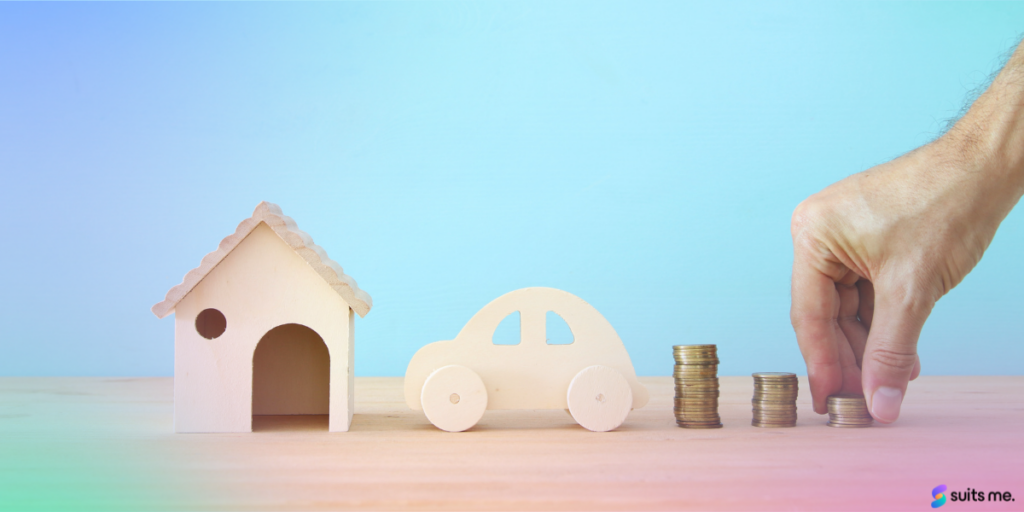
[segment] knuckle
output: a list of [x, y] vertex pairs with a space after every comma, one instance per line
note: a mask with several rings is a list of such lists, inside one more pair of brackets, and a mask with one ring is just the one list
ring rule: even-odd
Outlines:
[[815, 200], [815, 196], [811, 196], [798, 204], [793, 213], [791, 219], [791, 230], [794, 235], [802, 231], [816, 219], [820, 217], [820, 208]]
[[871, 351], [868, 360], [885, 369], [896, 372], [908, 372], [912, 371], [917, 361], [917, 354], [913, 351], [905, 351], [886, 348], [879, 348]]

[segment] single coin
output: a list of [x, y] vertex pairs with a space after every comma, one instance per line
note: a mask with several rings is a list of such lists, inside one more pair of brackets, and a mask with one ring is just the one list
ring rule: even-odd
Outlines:
[[755, 378], [760, 379], [795, 379], [797, 378], [796, 374], [792, 373], [784, 372], [756, 372], [751, 375]]
[[763, 403], [769, 405], [775, 405], [780, 406], [791, 405], [795, 404], [795, 399], [775, 398], [761, 398], [755, 397], [750, 401], [755, 404]]
[[707, 368], [700, 366], [693, 367], [680, 369], [678, 366], [673, 371], [673, 376], [676, 377], [695, 376], [703, 378], [712, 378], [717, 377], [718, 370], [715, 368]]
[[696, 381], [701, 382], [705, 382], [709, 381], [714, 382], [717, 377], [717, 372], [712, 372], [705, 374], [698, 374], [695, 372], [674, 372], [673, 377], [678, 385], [681, 380], [684, 383], [691, 383]]
[[765, 395], [755, 394], [752, 399], [754, 401], [774, 402], [795, 403], [797, 399], [797, 397], [793, 395]]
[[699, 408], [700, 407], [718, 407], [718, 398], [705, 399], [707, 400], [697, 399], [674, 399], [674, 405], [677, 407]]
[[717, 373], [717, 365], [675, 365], [673, 372], [675, 374], [711, 374], [708, 376], [715, 376]]
[[831, 427], [842, 428], [860, 428], [871, 427], [871, 424], [844, 424], [834, 423], [830, 421], [826, 425]]
[[770, 388], [766, 387], [754, 387], [754, 394], [767, 394], [788, 395], [797, 396], [799, 393], [799, 389], [794, 387], [788, 388], [774, 387]]
[[799, 392], [798, 388], [770, 388], [754, 387], [754, 394], [761, 394], [784, 395], [788, 395], [797, 396]]
[[837, 408], [859, 408], [863, 407], [866, 408], [866, 402], [862, 400], [860, 401], [833, 401], [827, 402], [827, 406]]
[[720, 399], [720, 394], [717, 390], [713, 392], [696, 393], [694, 392], [675, 393], [674, 399], [680, 399], [689, 401], [700, 400]]
[[719, 387], [715, 386], [700, 387], [688, 386], [676, 386], [675, 391], [677, 395], [682, 394], [704, 394], [710, 396], [717, 396], [720, 392]]
[[768, 407], [761, 407], [755, 406], [751, 409], [755, 412], [762, 412], [768, 414], [796, 414], [796, 407], [780, 407], [776, 408]]
[[827, 398], [827, 402], [842, 403], [846, 403], [863, 402], [866, 400], [863, 396], [848, 394], [841, 394], [837, 395], [832, 395]]
[[697, 390], [693, 389], [677, 390], [675, 394], [675, 398], [686, 398], [690, 397], [701, 398], [712, 397], [716, 398], [720, 396], [720, 390], [708, 388], [709, 389]]
[[844, 417], [861, 417], [866, 418], [871, 416], [866, 410], [846, 411], [836, 411], [831, 409], [827, 412], [831, 415], [839, 416]]
[[715, 353], [675, 353], [673, 357], [677, 364], [717, 364], [721, 361]]
[[709, 429], [722, 428], [723, 425], [721, 423], [713, 424], [699, 424], [681, 423], [677, 423], [680, 427], [692, 429]]
[[753, 426], [763, 428], [780, 428], [795, 427], [797, 422], [783, 423], [765, 423], [754, 420], [751, 424]]
[[777, 400], [795, 401], [798, 397], [798, 393], [767, 393], [755, 392], [753, 395], [754, 399]]
[[709, 372], [674, 372], [672, 376], [674, 379], [678, 379], [686, 381], [701, 380], [706, 380], [714, 378], [717, 378], [717, 371], [711, 371]]

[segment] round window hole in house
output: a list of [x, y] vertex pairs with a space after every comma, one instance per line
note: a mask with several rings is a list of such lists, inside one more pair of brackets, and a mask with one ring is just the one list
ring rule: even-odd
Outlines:
[[226, 329], [226, 317], [217, 309], [210, 308], [202, 311], [196, 318], [195, 324], [197, 332], [206, 339], [214, 339], [222, 335]]

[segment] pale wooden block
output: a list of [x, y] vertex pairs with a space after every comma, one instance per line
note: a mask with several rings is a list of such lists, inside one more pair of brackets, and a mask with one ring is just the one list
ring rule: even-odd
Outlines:
[[[596, 365], [606, 367], [587, 379], [580, 389], [596, 390], [587, 400], [592, 400], [605, 389], [618, 399], [622, 389], [616, 390], [618, 381], [608, 376], [616, 372], [629, 388], [628, 410], [643, 407], [648, 401], [648, 390], [638, 381], [628, 353], [614, 329], [596, 309], [578, 297], [560, 290], [538, 287], [513, 291], [494, 300], [474, 315], [453, 340], [432, 343], [420, 349], [411, 360], [405, 376], [406, 405], [415, 410], [423, 410], [423, 390], [428, 377], [441, 368], [451, 365], [465, 366], [480, 378], [486, 387], [486, 409], [570, 409], [569, 385], [583, 369]], [[521, 318], [521, 342], [517, 345], [497, 345], [492, 342], [494, 331], [503, 319], [517, 310]], [[574, 342], [566, 345], [549, 345], [546, 341], [546, 314], [549, 310], [557, 313], [565, 320], [573, 334]], [[587, 419], [588, 423], [603, 427], [615, 421], [618, 412], [602, 419]], [[598, 410], [589, 405], [576, 407], [592, 417]], [[613, 406], [602, 410], [612, 411]]]

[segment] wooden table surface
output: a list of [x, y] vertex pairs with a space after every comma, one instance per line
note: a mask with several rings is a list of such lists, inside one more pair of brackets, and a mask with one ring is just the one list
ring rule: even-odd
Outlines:
[[676, 428], [672, 414], [672, 380], [667, 377], [641, 378], [653, 393], [649, 405], [632, 413], [618, 431], [598, 434], [583, 430], [563, 411], [489, 411], [475, 428], [465, 433], [442, 433], [404, 405], [400, 378], [357, 378], [356, 415], [350, 433], [326, 433], [326, 417], [261, 417], [252, 434], [172, 434], [172, 387], [171, 378], [0, 378], [0, 510], [161, 510], [518, 509], [929, 510], [932, 488], [944, 483], [952, 491], [1008, 491], [1022, 500], [1002, 503], [946, 503], [948, 510], [1024, 510], [1024, 377], [923, 377], [913, 382], [898, 424], [864, 429], [833, 429], [810, 410], [809, 394], [801, 393], [797, 428], [761, 429], [750, 426], [751, 378], [722, 377], [721, 413], [725, 427], [714, 431]]

